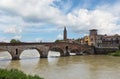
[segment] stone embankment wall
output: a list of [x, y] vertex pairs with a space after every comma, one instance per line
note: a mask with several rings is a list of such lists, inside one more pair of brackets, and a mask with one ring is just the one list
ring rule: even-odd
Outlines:
[[120, 49], [116, 48], [95, 48], [95, 54], [106, 54], [114, 52]]

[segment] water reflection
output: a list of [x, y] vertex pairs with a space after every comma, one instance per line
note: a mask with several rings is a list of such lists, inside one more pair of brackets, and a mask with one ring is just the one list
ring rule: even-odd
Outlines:
[[[2, 53], [0, 53], [0, 68], [8, 68], [6, 69], [16, 68], [25, 72], [26, 73], [34, 75], [35, 74], [39, 75], [45, 78], [46, 79], [119, 79], [120, 77], [119, 72], [120, 74], [120, 57], [102, 56], [78, 56], [60, 57], [50, 57], [47, 59], [42, 59], [36, 56], [39, 56], [35, 54], [37, 54], [37, 52], [31, 54], [35, 56], [36, 57], [32, 57], [27, 51], [27, 55], [24, 54], [22, 57], [23, 57], [21, 60], [13, 61], [9, 60], [11, 59], [6, 59], [4, 54]], [[28, 58], [24, 58], [25, 55], [29, 57]], [[7, 56], [9, 57], [9, 53]], [[29, 56], [30, 55], [30, 58]]]
[[20, 61], [16, 60], [18, 61], [10, 61], [6, 68], [8, 69], [12, 69], [13, 68], [21, 70], [21, 66]]
[[59, 61], [59, 57], [54, 57], [56, 58], [48, 58], [48, 61], [49, 65], [53, 66], [51, 65], [57, 65], [58, 61]]

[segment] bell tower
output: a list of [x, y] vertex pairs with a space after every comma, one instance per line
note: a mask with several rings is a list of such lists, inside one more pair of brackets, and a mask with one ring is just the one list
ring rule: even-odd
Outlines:
[[67, 39], [67, 32], [66, 27], [64, 27], [63, 36], [63, 40], [66, 41]]

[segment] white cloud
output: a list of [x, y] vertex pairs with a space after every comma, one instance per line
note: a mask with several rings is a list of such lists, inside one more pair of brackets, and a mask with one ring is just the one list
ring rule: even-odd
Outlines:
[[16, 16], [11, 16], [7, 15], [3, 14], [5, 15], [0, 15], [1, 19], [0, 17], [0, 29], [1, 27], [0, 31], [1, 31], [5, 33], [19, 34], [22, 33], [23, 29], [23, 27], [24, 27], [26, 23], [20, 18], [22, 17]]
[[7, 9], [11, 10], [10, 11], [22, 16], [24, 17], [22, 18], [28, 19], [33, 18], [37, 19], [38, 18], [40, 20], [44, 20], [42, 21], [46, 20], [46, 21], [48, 20], [50, 21], [47, 22], [51, 21], [48, 19], [54, 18], [59, 17], [61, 16], [59, 16], [60, 12], [59, 9], [56, 8], [50, 5], [52, 4], [54, 0], [28, 0], [30, 1], [26, 0], [1, 0], [0, 3], [0, 7]]
[[76, 10], [72, 13], [69, 13], [68, 16], [68, 20], [69, 20], [71, 25], [74, 30], [79, 30], [77, 31], [84, 29], [88, 30], [91, 29], [97, 29], [101, 31], [101, 33], [114, 33], [111, 31], [116, 31], [114, 30], [118, 29], [119, 26], [117, 25], [117, 21], [119, 21], [118, 17], [114, 16], [112, 13], [105, 11], [95, 9], [97, 10], [94, 10], [90, 11], [86, 9], [78, 9], [80, 10]]
[[24, 22], [20, 16], [10, 16], [6, 14], [2, 15], [0, 15], [0, 23], [3, 24], [7, 24], [5, 25], [10, 24], [12, 24], [10, 25], [15, 24], [22, 25]]
[[20, 34], [22, 32], [22, 28], [21, 30], [20, 28], [16, 26], [12, 26], [12, 27], [5, 28], [7, 29], [3, 31], [6, 33], [10, 33], [15, 34]]
[[102, 6], [97, 6], [96, 9], [97, 9], [109, 12], [116, 16], [120, 17], [120, 7], [119, 9], [120, 5], [120, 1], [118, 0], [119, 1], [114, 4], [105, 4]]
[[21, 35], [17, 35], [12, 38], [15, 39], [19, 40], [23, 37]]
[[3, 37], [1, 39], [0, 37], [0, 42], [9, 42], [11, 40], [7, 39], [9, 38]]
[[[1, 24], [0, 26], [5, 33], [9, 33], [18, 34], [27, 30], [27, 32], [33, 32], [35, 29], [37, 32], [41, 32], [42, 30], [49, 31], [47, 30], [55, 31], [56, 29], [57, 26], [63, 26], [61, 27], [68, 26], [67, 28], [71, 28], [73, 31], [77, 31], [79, 34], [82, 30], [83, 34], [90, 29], [97, 29], [102, 33], [112, 34], [113, 33], [120, 33], [118, 30], [120, 30], [120, 19], [120, 2], [113, 5], [105, 5], [101, 7], [97, 7], [93, 10], [92, 10], [77, 8], [67, 14], [65, 14], [64, 10], [66, 11], [73, 4], [69, 3], [68, 2], [67, 6], [63, 6], [64, 9], [61, 10], [59, 7], [53, 5], [55, 0], [0, 0], [0, 8], [2, 11], [0, 11], [0, 13], [2, 12], [2, 15], [0, 15], [0, 23], [1, 23], [5, 26], [4, 28]], [[41, 29], [41, 26], [49, 26], [49, 24], [55, 26], [56, 26], [55, 29], [49, 29], [53, 26], [48, 27], [48, 29], [46, 29]], [[62, 39], [63, 37], [60, 33], [57, 37], [58, 39]], [[56, 0], [60, 2], [62, 1], [60, 0]], [[60, 5], [64, 5], [64, 3], [63, 3]], [[8, 14], [3, 13], [5, 12], [8, 13]], [[39, 39], [35, 39], [38, 40], [39, 42]], [[64, 8], [65, 7], [67, 8]]]
[[38, 42], [42, 42], [43, 39], [41, 38], [36, 38], [35, 41]]
[[57, 37], [57, 39], [63, 39], [63, 35], [61, 34], [60, 33]]
[[[12, 16], [10, 15], [6, 16], [8, 15], [4, 15], [4, 17], [0, 20], [4, 20], [4, 22], [7, 22], [8, 26], [9, 24], [14, 25], [16, 25], [17, 27], [21, 27], [24, 28], [22, 27], [26, 28], [24, 27], [30, 28], [28, 27], [27, 26], [37, 27], [38, 25], [39, 27], [49, 24], [63, 25], [67, 24], [64, 22], [68, 20], [66, 18], [58, 8], [51, 6], [52, 5], [54, 0], [0, 0], [0, 8], [4, 11], [5, 11], [10, 14], [12, 14]], [[9, 32], [9, 30], [8, 30], [4, 32]], [[7, 19], [9, 21], [6, 21]]]

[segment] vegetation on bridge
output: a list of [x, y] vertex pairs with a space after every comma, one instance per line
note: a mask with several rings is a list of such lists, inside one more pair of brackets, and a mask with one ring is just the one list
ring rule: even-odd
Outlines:
[[55, 43], [62, 42], [66, 42], [63, 40], [55, 40]]
[[120, 56], [120, 50], [117, 51], [112, 53], [109, 53], [109, 55], [114, 56]]
[[39, 78], [41, 77], [34, 75], [36, 76], [27, 75], [20, 71], [16, 69], [7, 70], [5, 69], [0, 69], [0, 79], [42, 79], [44, 78]]
[[20, 43], [21, 41], [20, 40], [12, 39], [11, 39], [10, 43]]

